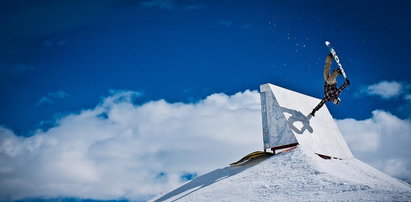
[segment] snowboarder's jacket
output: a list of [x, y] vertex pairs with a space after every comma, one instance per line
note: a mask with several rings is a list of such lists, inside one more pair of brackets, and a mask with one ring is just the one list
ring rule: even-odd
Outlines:
[[345, 82], [341, 87], [337, 88], [336, 85], [337, 84], [331, 84], [331, 85], [326, 82], [325, 81], [324, 88], [324, 96], [323, 100], [328, 101], [334, 101], [332, 100], [337, 99], [339, 95], [346, 86], [347, 88], [348, 84]]
[[339, 88], [336, 87], [336, 84], [331, 84], [331, 85], [326, 82], [325, 81], [324, 88], [324, 97], [318, 105], [314, 108], [313, 112], [317, 111], [323, 106], [325, 102], [329, 101], [333, 101], [333, 100], [338, 98], [339, 95], [346, 86], [347, 88], [348, 84], [346, 82]]

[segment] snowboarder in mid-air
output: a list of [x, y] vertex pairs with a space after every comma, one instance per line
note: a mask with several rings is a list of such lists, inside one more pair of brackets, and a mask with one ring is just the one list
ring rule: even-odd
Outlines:
[[342, 92], [344, 88], [350, 85], [350, 81], [346, 78], [345, 77], [345, 82], [341, 87], [337, 88], [337, 83], [336, 78], [341, 74], [343, 70], [340, 68], [335, 69], [330, 75], [330, 69], [333, 58], [333, 54], [329, 53], [326, 58], [325, 64], [324, 67], [324, 78], [325, 82], [324, 87], [324, 97], [318, 105], [314, 108], [310, 114], [315, 117], [315, 112], [319, 110], [324, 104], [325, 102], [330, 101], [337, 105], [341, 102], [341, 99], [337, 96]]

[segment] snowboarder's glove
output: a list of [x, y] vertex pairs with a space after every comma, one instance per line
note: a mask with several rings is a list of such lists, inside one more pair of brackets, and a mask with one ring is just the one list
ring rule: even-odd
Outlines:
[[347, 77], [346, 80], [347, 85], [350, 85], [350, 81]]
[[337, 72], [338, 74], [342, 74], [342, 72], [340, 68], [336, 68], [338, 69], [334, 69], [333, 72]]
[[310, 115], [314, 117], [315, 116], [315, 112], [316, 112], [314, 108], [310, 114]]
[[333, 58], [333, 56], [331, 52], [328, 54], [328, 57]]

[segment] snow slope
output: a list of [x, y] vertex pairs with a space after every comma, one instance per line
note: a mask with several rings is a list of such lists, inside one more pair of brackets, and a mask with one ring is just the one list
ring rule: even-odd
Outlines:
[[366, 201], [411, 201], [411, 187], [407, 184], [391, 177], [354, 158], [347, 160], [325, 160], [309, 152], [305, 152], [301, 147], [289, 152], [273, 156], [267, 159], [240, 167], [227, 167], [215, 170], [207, 174], [200, 176], [176, 189], [169, 192], [161, 194], [149, 201], [291, 201]]

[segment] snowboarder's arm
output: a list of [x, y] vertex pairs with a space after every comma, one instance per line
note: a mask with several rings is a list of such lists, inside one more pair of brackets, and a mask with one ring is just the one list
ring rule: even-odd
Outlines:
[[311, 114], [314, 116], [315, 112], [317, 111], [323, 106], [326, 101], [325, 97], [324, 99], [322, 99], [320, 103], [314, 108]]
[[347, 78], [346, 81], [342, 86], [338, 88], [338, 94], [340, 94], [349, 84], [350, 82]]

